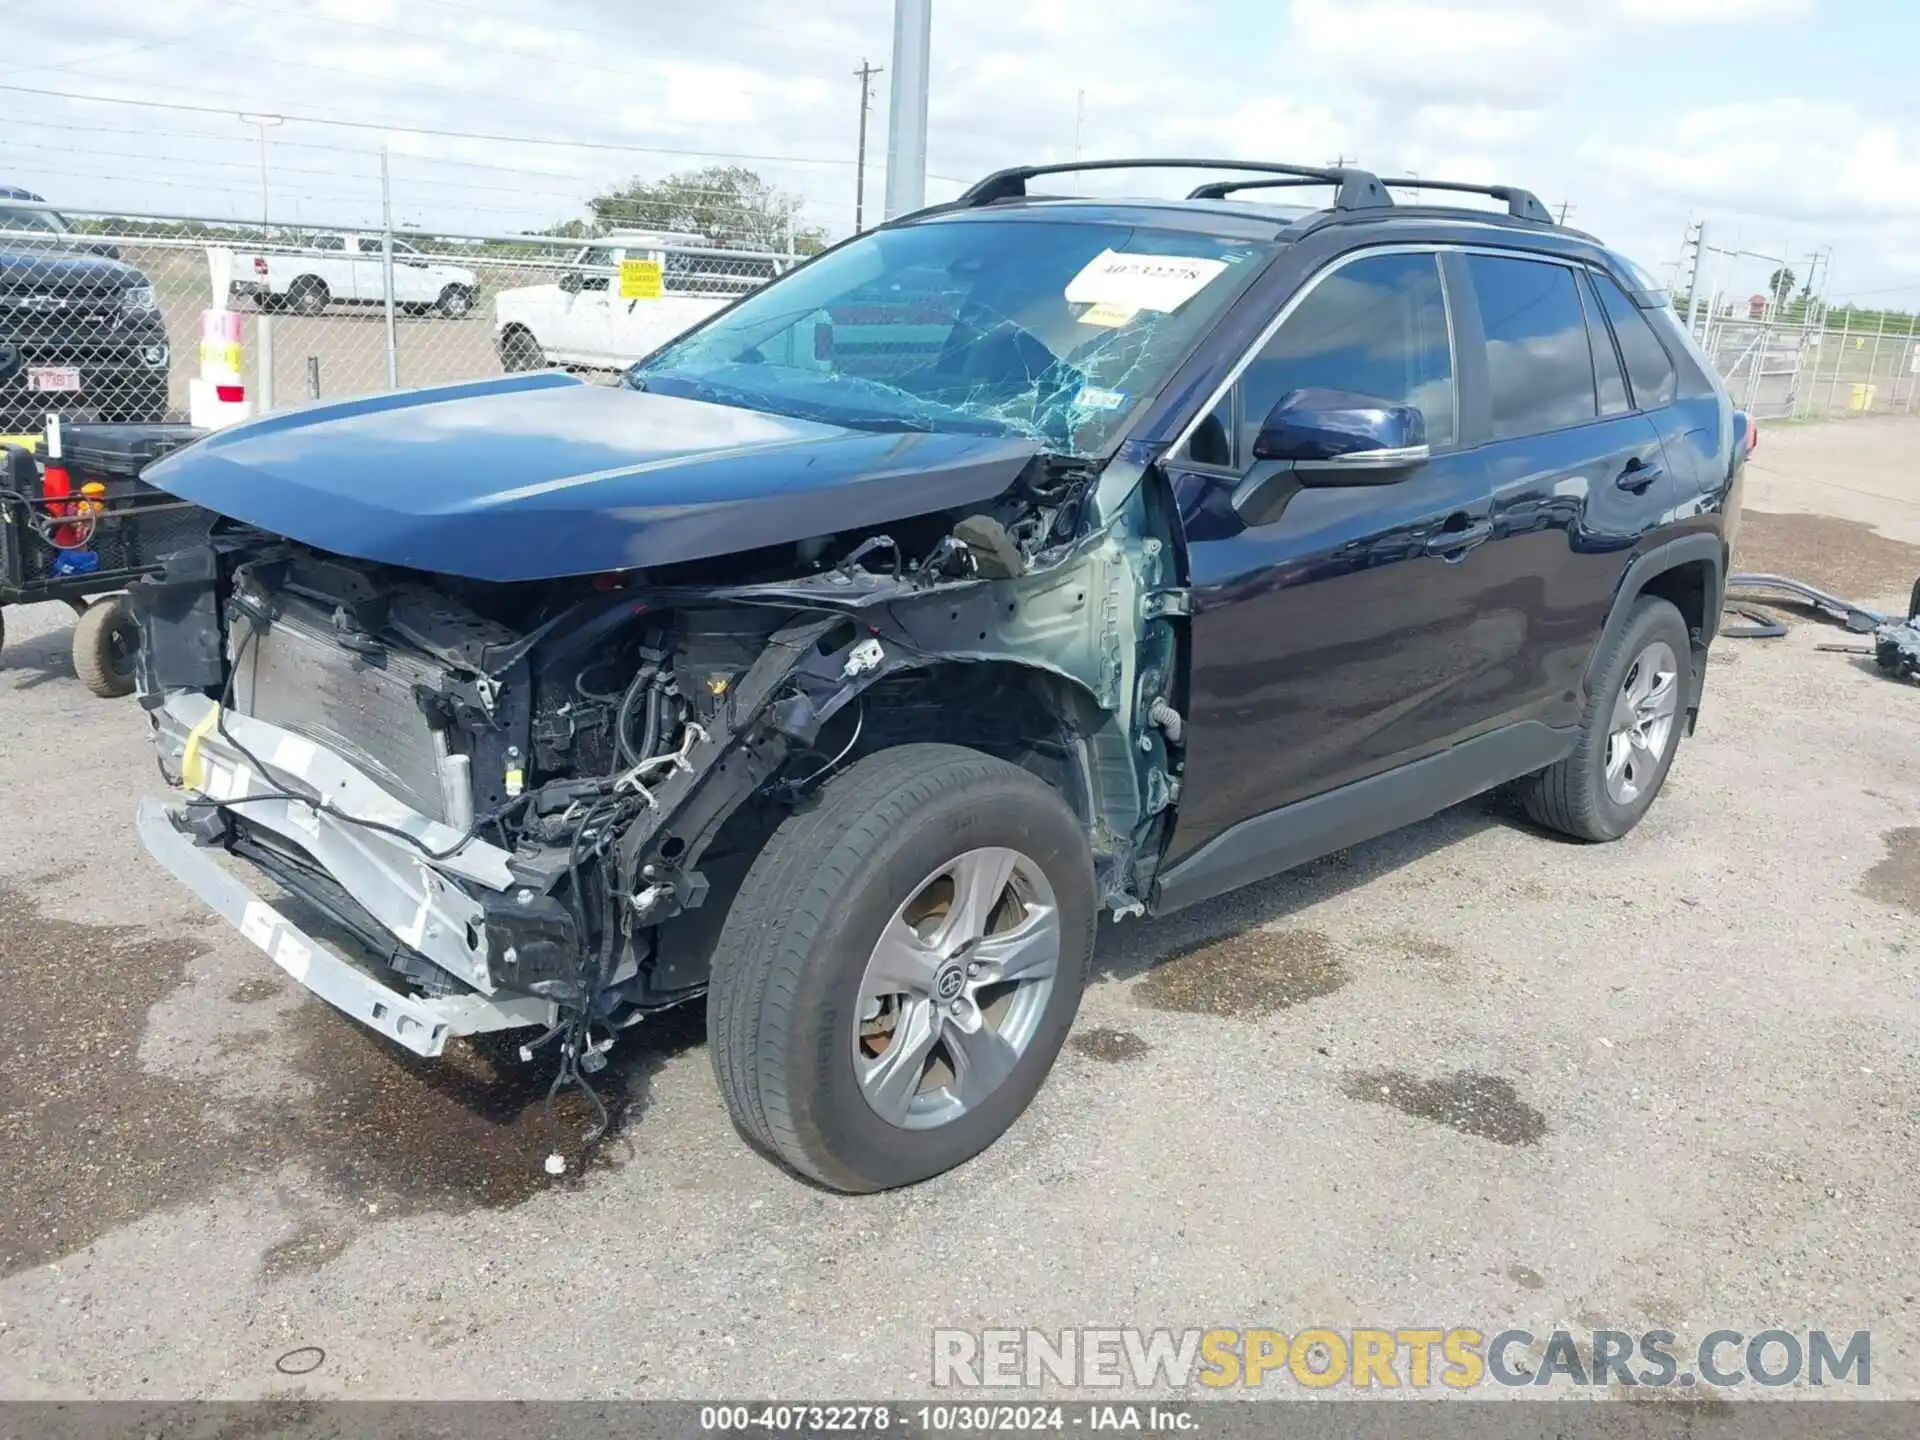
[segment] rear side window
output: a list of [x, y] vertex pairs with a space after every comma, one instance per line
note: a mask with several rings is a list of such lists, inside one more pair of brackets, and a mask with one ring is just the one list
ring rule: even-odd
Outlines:
[[1395, 404], [1410, 404], [1424, 412], [1429, 443], [1436, 448], [1452, 444], [1455, 437], [1454, 377], [1445, 300], [1435, 255], [1417, 253], [1368, 256], [1326, 274], [1273, 336], [1242, 377], [1239, 455], [1251, 455], [1254, 436], [1280, 399], [1293, 390], [1312, 386], [1347, 391]]
[[1672, 361], [1640, 309], [1611, 278], [1603, 274], [1594, 274], [1592, 278], [1624, 355], [1636, 402], [1641, 409], [1657, 409], [1674, 402], [1677, 390], [1677, 377]]
[[1464, 257], [1472, 279], [1487, 345], [1494, 439], [1548, 432], [1590, 421], [1597, 415], [1594, 368], [1585, 319], [1572, 269], [1550, 262], [1472, 254]]
[[1599, 411], [1602, 416], [1612, 416], [1628, 412], [1632, 407], [1621, 362], [1616, 351], [1610, 328], [1591, 286], [1583, 284], [1582, 297], [1587, 313], [1588, 331], [1599, 401]]

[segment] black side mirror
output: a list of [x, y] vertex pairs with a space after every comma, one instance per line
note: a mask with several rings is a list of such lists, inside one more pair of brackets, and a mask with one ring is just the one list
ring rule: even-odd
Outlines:
[[569, 294], [576, 294], [582, 291], [584, 284], [584, 277], [579, 271], [567, 271], [560, 276], [558, 283], [560, 290]]
[[1255, 460], [1291, 462], [1299, 484], [1308, 488], [1396, 483], [1431, 458], [1423, 415], [1417, 408], [1350, 392], [1304, 387], [1284, 394], [1262, 426], [1252, 447]]

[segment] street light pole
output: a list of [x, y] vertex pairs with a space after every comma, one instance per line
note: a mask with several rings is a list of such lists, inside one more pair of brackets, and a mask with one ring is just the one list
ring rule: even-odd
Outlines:
[[267, 129], [284, 124], [284, 117], [276, 114], [258, 114], [244, 113], [239, 116], [242, 122], [257, 127], [259, 140], [259, 160], [263, 226], [269, 221], [269, 192], [267, 146]]
[[931, 0], [895, 0], [895, 8], [885, 204], [888, 219], [921, 208], [925, 202], [925, 183], [931, 17]]

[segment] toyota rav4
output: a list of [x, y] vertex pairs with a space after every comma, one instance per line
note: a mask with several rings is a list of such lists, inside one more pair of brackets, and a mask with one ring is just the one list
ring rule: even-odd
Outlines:
[[[308, 408], [223, 431], [160, 462], [146, 478], [223, 518], [137, 592], [142, 695], [175, 796], [140, 807], [141, 836], [159, 861], [318, 996], [423, 1056], [473, 1032], [528, 1026], [526, 1053], [588, 1089], [615, 1037], [659, 1010], [703, 996], [718, 1086], [743, 1133], [815, 1181], [853, 1192], [923, 1180], [987, 1148], [1035, 1097], [1071, 1025], [1094, 951], [1096, 919], [1174, 911], [1513, 782], [1539, 825], [1586, 842], [1619, 839], [1648, 811], [1698, 713], [1738, 506], [1747, 424], [1642, 272], [1514, 188], [1473, 186], [1505, 211], [1395, 203], [1397, 182], [1356, 170], [1161, 160], [1018, 169], [833, 248], [642, 359], [616, 389], [540, 373]], [[1027, 187], [1047, 172], [1149, 165], [1238, 171], [1177, 201], [1045, 198]], [[1324, 209], [1261, 204], [1259, 187], [1329, 187]]]

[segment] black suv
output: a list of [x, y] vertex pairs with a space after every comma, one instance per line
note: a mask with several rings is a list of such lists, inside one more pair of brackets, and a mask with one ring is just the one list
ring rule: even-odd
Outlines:
[[22, 189], [0, 185], [0, 435], [38, 432], [50, 411], [76, 421], [153, 422], [167, 418], [169, 339], [151, 282], [139, 270], [118, 260], [112, 246], [76, 234], [61, 215], [44, 207], [39, 196]]
[[[146, 478], [227, 518], [136, 593], [144, 698], [177, 799], [141, 807], [148, 849], [310, 990], [421, 1055], [474, 1031], [532, 1026], [527, 1050], [585, 1091], [624, 1027], [704, 994], [718, 1084], [741, 1130], [808, 1176], [850, 1191], [916, 1182], [989, 1146], [1036, 1094], [1074, 1018], [1099, 916], [1170, 911], [1400, 826], [1509, 781], [1542, 826], [1591, 842], [1620, 838], [1646, 813], [1699, 709], [1736, 515], [1747, 424], [1641, 272], [1513, 188], [1476, 186], [1506, 213], [1393, 202], [1394, 182], [1356, 170], [1169, 160], [1016, 169], [827, 251], [640, 361], [617, 389], [542, 373], [315, 407], [223, 431], [152, 466]], [[1168, 202], [1045, 198], [1026, 187], [1049, 170], [1185, 165], [1253, 173]], [[208, 852], [238, 856], [301, 907], [264, 901]], [[1329, 187], [1326, 209], [1276, 208], [1245, 195]]]

